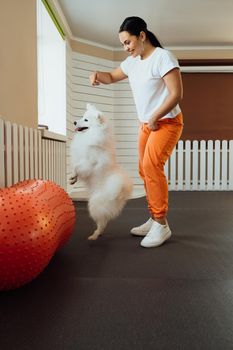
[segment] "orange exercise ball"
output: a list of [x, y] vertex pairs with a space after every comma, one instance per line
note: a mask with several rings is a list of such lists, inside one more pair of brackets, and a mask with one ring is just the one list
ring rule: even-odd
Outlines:
[[27, 283], [36, 277], [48, 264], [55, 252], [69, 239], [75, 224], [75, 209], [72, 201], [64, 190], [52, 181], [42, 180], [27, 180], [6, 188], [0, 189], [0, 290], [7, 290], [19, 287]]

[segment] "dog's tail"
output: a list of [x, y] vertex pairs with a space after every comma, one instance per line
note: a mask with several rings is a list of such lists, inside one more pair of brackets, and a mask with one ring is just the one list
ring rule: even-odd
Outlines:
[[110, 199], [105, 197], [101, 195], [95, 195], [89, 198], [88, 206], [90, 215], [93, 219], [96, 222], [101, 221], [105, 221], [107, 222], [116, 217], [119, 215], [123, 207], [122, 202], [116, 204], [115, 201], [108, 200]]
[[113, 199], [109, 198], [109, 195], [103, 195], [103, 193], [101, 193], [90, 196], [88, 204], [90, 216], [92, 217], [94, 221], [98, 222], [100, 220], [110, 221], [118, 216], [122, 210], [127, 200], [123, 194], [119, 193], [118, 196]]

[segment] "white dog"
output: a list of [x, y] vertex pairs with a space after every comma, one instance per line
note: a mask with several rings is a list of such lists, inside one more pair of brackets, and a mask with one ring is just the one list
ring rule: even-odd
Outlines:
[[73, 168], [73, 172], [70, 178], [70, 184], [74, 184], [78, 178], [84, 181], [87, 187], [89, 194], [88, 206], [90, 215], [97, 224], [97, 228], [92, 235], [87, 238], [90, 240], [95, 240], [101, 235], [109, 221], [119, 215], [132, 191], [132, 182], [116, 162], [115, 149], [111, 129], [107, 120], [100, 111], [97, 110], [95, 106], [88, 104], [87, 110], [79, 121], [74, 121], [75, 129], [75, 134], [71, 144], [71, 156]]

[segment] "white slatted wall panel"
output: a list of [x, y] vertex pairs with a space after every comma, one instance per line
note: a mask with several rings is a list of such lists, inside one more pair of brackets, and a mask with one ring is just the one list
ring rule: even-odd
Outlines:
[[[70, 111], [70, 119], [68, 120], [67, 131], [68, 140], [67, 159], [68, 178], [70, 177], [72, 169], [70, 162], [70, 142], [72, 139], [74, 132], [74, 127], [73, 122], [82, 116], [86, 109], [86, 103], [93, 103], [112, 120], [113, 116], [113, 85], [102, 85], [97, 88], [90, 87], [89, 76], [93, 71], [98, 70], [107, 71], [113, 69], [113, 64], [111, 61], [72, 52], [71, 68], [71, 80], [70, 103], [71, 108]], [[74, 186], [68, 185], [68, 193], [74, 198], [76, 197], [75, 193], [78, 193], [77, 198], [86, 198], [86, 188], [82, 182], [78, 181]]]
[[[139, 122], [137, 116], [135, 105], [130, 87], [127, 79], [114, 85], [114, 127], [116, 142], [116, 150], [118, 162], [123, 166], [129, 175], [132, 179], [134, 184], [134, 191], [133, 195], [137, 197], [137, 194], [144, 194], [143, 183], [141, 179], [138, 175], [138, 162], [137, 141]], [[115, 67], [119, 66], [120, 62], [115, 63]]]
[[[101, 85], [94, 88], [90, 86], [89, 80], [89, 76], [94, 70], [108, 71], [113, 69], [116, 64], [111, 61], [81, 54], [73, 53], [72, 58], [72, 84], [71, 103], [72, 107], [71, 112], [72, 117], [69, 123], [69, 142], [71, 141], [73, 132], [73, 121], [82, 116], [86, 108], [86, 103], [94, 103], [110, 119], [112, 124], [115, 138], [117, 160], [127, 172], [134, 182], [135, 186], [140, 186], [140, 192], [144, 193], [141, 179], [139, 179], [138, 174], [137, 145], [137, 139], [138, 121], [136, 115], [135, 107], [129, 86], [128, 81], [124, 81], [111, 85]], [[86, 198], [86, 190], [83, 182], [79, 182], [72, 186], [68, 185], [68, 191], [73, 198]], [[71, 173], [70, 154], [68, 149], [68, 151], [68, 179]]]
[[42, 138], [40, 131], [35, 129], [25, 127], [6, 121], [0, 119], [0, 187], [7, 187], [24, 180], [31, 179], [48, 179], [54, 181], [66, 190], [66, 173], [65, 169], [66, 153], [66, 143]]

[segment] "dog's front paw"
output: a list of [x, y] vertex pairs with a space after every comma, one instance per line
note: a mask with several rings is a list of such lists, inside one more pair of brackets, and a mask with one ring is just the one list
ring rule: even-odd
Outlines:
[[78, 178], [76, 174], [75, 176], [71, 176], [69, 179], [69, 184], [72, 185], [76, 183]]

